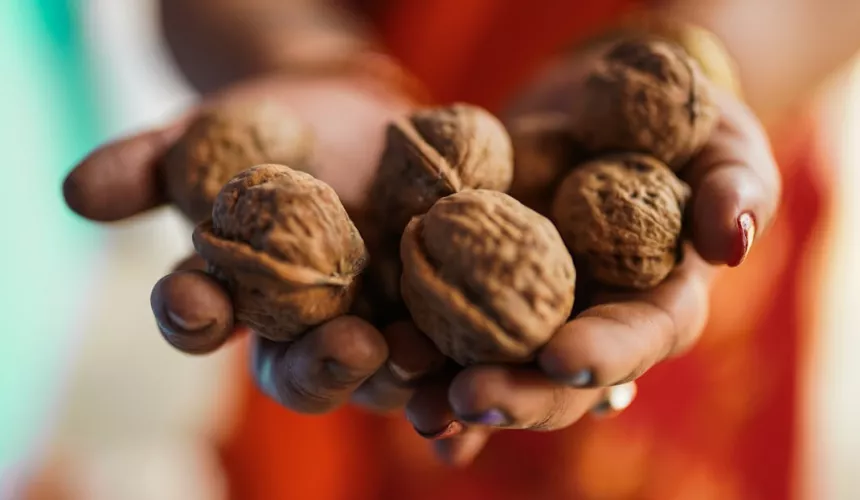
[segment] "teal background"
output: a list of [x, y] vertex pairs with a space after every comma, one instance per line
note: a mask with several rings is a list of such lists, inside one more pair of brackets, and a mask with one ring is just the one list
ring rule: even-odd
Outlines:
[[106, 132], [97, 101], [75, 0], [8, 0], [0, 2], [0, 145], [3, 181], [0, 209], [3, 225], [0, 249], [0, 315], [3, 319], [3, 342], [0, 351], [0, 470], [22, 457], [43, 436], [53, 403], [60, 389], [57, 385], [73, 356], [77, 310], [84, 305], [86, 287], [96, 269], [101, 232], [97, 227], [76, 217], [63, 205], [61, 183], [71, 166], [104, 138]]

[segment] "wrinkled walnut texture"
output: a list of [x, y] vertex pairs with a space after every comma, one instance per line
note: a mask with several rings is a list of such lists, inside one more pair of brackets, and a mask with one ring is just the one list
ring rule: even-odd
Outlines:
[[551, 222], [504, 193], [486, 190], [467, 190], [439, 200], [424, 216], [414, 218], [407, 227], [401, 242], [401, 254], [403, 262], [402, 289], [403, 297], [415, 323], [437, 346], [442, 352], [462, 365], [487, 362], [528, 362], [534, 354], [568, 318], [573, 305], [575, 273], [573, 262], [558, 232]]
[[398, 237], [412, 217], [423, 214], [439, 199], [465, 189], [488, 189], [505, 191], [509, 188], [513, 174], [513, 154], [510, 138], [500, 121], [485, 109], [465, 104], [454, 104], [449, 106], [418, 109], [408, 117], [394, 122], [388, 127], [386, 148], [382, 156], [372, 199], [381, 223]]
[[572, 135], [578, 146], [592, 154], [638, 152], [652, 155], [676, 170], [680, 169], [702, 148], [716, 125], [719, 114], [712, 97], [710, 87], [697, 63], [678, 46], [662, 40], [641, 38], [622, 41], [611, 48], [595, 69], [586, 79], [573, 106], [572, 121]]
[[690, 188], [675, 176], [668, 167], [652, 157], [636, 154], [629, 154], [602, 158], [577, 167], [565, 179], [557, 191], [553, 205], [553, 218], [580, 271], [606, 285], [635, 289], [647, 289], [661, 282], [675, 266], [680, 241], [684, 207], [690, 195]]
[[263, 164], [283, 164], [299, 170], [309, 171], [314, 139], [310, 127], [289, 108], [270, 101], [242, 101], [207, 109], [191, 123], [188, 130], [167, 155], [164, 167], [167, 190], [172, 200], [183, 213], [195, 223], [209, 218], [215, 198], [223, 186], [236, 174], [253, 166]]
[[309, 328], [347, 312], [352, 304], [357, 286], [357, 278], [367, 264], [368, 255], [361, 237], [332, 189], [308, 174], [277, 165], [261, 165], [242, 172], [228, 182], [216, 198], [212, 219], [199, 224], [194, 234], [195, 248], [210, 266], [210, 271], [225, 282], [233, 298], [236, 319], [268, 338], [277, 341], [291, 340]]

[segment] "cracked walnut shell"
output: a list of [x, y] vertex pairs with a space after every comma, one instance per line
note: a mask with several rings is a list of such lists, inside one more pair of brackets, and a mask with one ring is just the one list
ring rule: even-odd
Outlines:
[[558, 232], [550, 221], [504, 193], [486, 190], [469, 190], [441, 199], [423, 216], [415, 217], [407, 227], [401, 242], [401, 255], [403, 262], [402, 295], [415, 323], [443, 353], [463, 365], [488, 362], [526, 362], [533, 358], [535, 351], [547, 342], [568, 317], [573, 306], [575, 274], [573, 262]]
[[558, 189], [553, 204], [553, 218], [579, 269], [602, 284], [633, 289], [648, 289], [660, 283], [671, 271], [676, 263], [681, 237], [684, 206], [690, 195], [690, 188], [674, 175], [668, 167], [652, 157], [636, 154], [629, 154], [602, 158], [577, 167], [567, 176]]
[[466, 189], [488, 189], [505, 191], [509, 188], [513, 175], [513, 153], [510, 138], [501, 122], [489, 112], [479, 107], [463, 104], [419, 109], [406, 118], [395, 121], [388, 127], [386, 147], [381, 159], [378, 175], [374, 187], [373, 200], [378, 218], [398, 237], [412, 217], [424, 213], [439, 199]]
[[620, 42], [613, 46], [587, 77], [574, 103], [572, 113], [572, 135], [578, 146], [591, 154], [635, 152], [651, 155], [678, 171], [703, 147], [716, 125], [719, 114], [711, 93], [711, 88], [695, 60], [690, 57], [679, 47], [669, 42], [655, 39], [633, 39]]
[[210, 108], [194, 119], [187, 131], [167, 155], [164, 174], [170, 199], [195, 224], [210, 217], [214, 201], [220, 190], [234, 175], [255, 165], [266, 164], [283, 164], [299, 170], [308, 170], [314, 142], [312, 129], [289, 108], [271, 101], [239, 101]]
[[242, 172], [227, 183], [216, 199], [212, 218], [198, 225], [194, 233], [194, 246], [207, 262], [213, 274], [224, 281], [233, 299], [236, 320], [252, 328], [264, 337], [277, 341], [291, 340], [309, 328], [346, 313], [351, 306], [356, 292], [358, 276], [364, 269], [369, 259], [364, 243], [332, 188], [308, 174], [277, 165], [261, 165]]

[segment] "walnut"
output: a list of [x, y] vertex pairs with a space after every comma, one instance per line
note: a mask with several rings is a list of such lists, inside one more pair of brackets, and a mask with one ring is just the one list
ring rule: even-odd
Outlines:
[[209, 108], [196, 117], [184, 135], [170, 151], [164, 164], [167, 189], [173, 202], [190, 219], [196, 223], [209, 218], [215, 198], [223, 186], [236, 174], [255, 165], [270, 163], [285, 164], [295, 169], [309, 171], [314, 138], [311, 128], [290, 109], [270, 101], [249, 101], [245, 100]]
[[467, 188], [505, 191], [509, 188], [513, 174], [513, 156], [511, 142], [504, 127], [496, 117], [481, 108], [464, 104], [455, 104], [450, 106], [419, 109], [408, 117], [394, 122], [388, 127], [386, 148], [382, 156], [372, 198], [378, 218], [398, 238], [412, 217], [424, 213], [439, 199]]
[[503, 191], [509, 188], [513, 174], [513, 154], [510, 138], [500, 121], [485, 109], [467, 104], [456, 103], [448, 106], [420, 108], [405, 118], [392, 122], [388, 127], [385, 147], [371, 194], [371, 215], [380, 231], [368, 240], [373, 260], [367, 276], [368, 288], [374, 289], [377, 309], [384, 312], [384, 321], [393, 321], [408, 315], [402, 303], [400, 288], [401, 262], [397, 251], [403, 231], [412, 217], [423, 214], [439, 199], [466, 189], [484, 188]]
[[402, 295], [415, 323], [446, 354], [462, 365], [487, 362], [527, 362], [567, 319], [573, 306], [575, 273], [573, 262], [557, 230], [550, 221], [504, 193], [486, 190], [468, 190], [441, 199], [423, 216], [416, 217], [409, 223], [401, 242], [401, 255], [403, 262]]
[[673, 268], [676, 262], [680, 243], [684, 206], [690, 195], [690, 188], [675, 176], [669, 168], [654, 158], [638, 153], [601, 158], [575, 168], [560, 185], [553, 202], [553, 218], [577, 265], [596, 281], [605, 285], [636, 289], [647, 289], [661, 282]]
[[716, 125], [719, 114], [712, 97], [710, 87], [697, 63], [679, 47], [666, 41], [642, 38], [623, 41], [612, 47], [585, 80], [574, 103], [572, 113], [572, 136], [579, 146], [592, 154], [627, 152], [638, 152], [652, 155], [676, 170], [680, 169], [702, 148]]
[[291, 340], [307, 329], [347, 312], [352, 304], [357, 286], [357, 278], [368, 262], [368, 255], [361, 237], [332, 189], [308, 174], [277, 165], [261, 165], [242, 172], [227, 183], [216, 198], [212, 218], [198, 225], [193, 238], [198, 253], [208, 262], [211, 272], [224, 281], [232, 296], [237, 320], [249, 326], [267, 338], [278, 341]]

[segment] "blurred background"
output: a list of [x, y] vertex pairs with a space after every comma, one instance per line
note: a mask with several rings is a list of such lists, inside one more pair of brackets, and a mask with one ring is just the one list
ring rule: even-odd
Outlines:
[[[229, 350], [204, 358], [189, 358], [169, 349], [157, 333], [148, 306], [152, 284], [191, 248], [187, 228], [173, 212], [164, 210], [109, 228], [78, 220], [62, 203], [61, 179], [76, 161], [104, 140], [159, 123], [186, 108], [195, 98], [173, 69], [158, 36], [152, 0], [13, 0], [0, 2], [0, 142], [6, 186], [0, 199], [5, 228], [0, 253], [0, 311], [5, 322], [0, 361], [0, 498], [19, 498], [19, 485], [35, 463], [55, 460], [71, 466], [70, 487], [87, 499], [216, 499], [224, 496], [216, 463], [205, 443], [227, 417], [218, 405], [232, 390], [223, 368], [232, 354]], [[860, 400], [853, 389], [860, 381], [860, 365], [852, 357], [860, 352], [856, 307], [860, 304], [860, 261], [856, 260], [860, 214], [860, 66], [837, 78], [820, 99], [820, 111], [827, 127], [827, 152], [841, 174], [832, 254], [818, 256], [828, 264], [828, 278], [811, 372], [806, 374], [805, 427], [807, 450], [802, 485], [820, 499], [860, 499], [860, 478], [855, 471], [860, 460]]]

